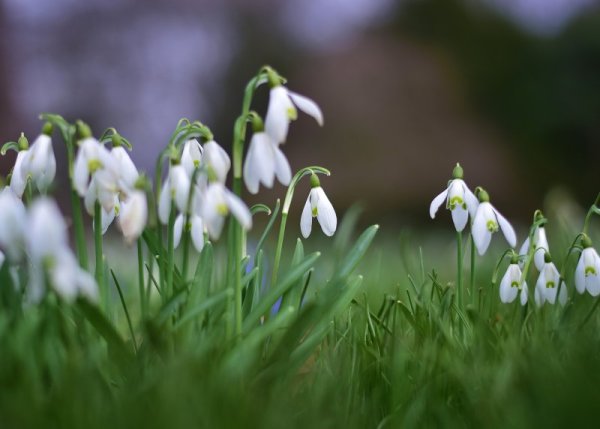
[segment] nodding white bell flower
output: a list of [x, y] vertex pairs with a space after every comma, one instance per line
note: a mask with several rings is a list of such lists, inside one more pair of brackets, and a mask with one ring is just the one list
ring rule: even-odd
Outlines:
[[260, 182], [268, 188], [272, 188], [275, 176], [285, 186], [289, 185], [291, 178], [291, 169], [288, 160], [280, 149], [278, 144], [273, 141], [269, 135], [264, 132], [260, 131], [254, 133], [250, 142], [250, 146], [245, 160], [243, 172], [245, 184], [249, 191], [253, 194], [258, 193]]
[[547, 302], [554, 304], [558, 294], [558, 300], [561, 305], [565, 305], [567, 298], [567, 293], [566, 284], [562, 280], [559, 273], [547, 252], [545, 255], [545, 262], [537, 281], [534, 295], [536, 304], [540, 306]]
[[53, 259], [47, 260], [45, 265], [48, 273], [48, 280], [51, 286], [61, 298], [68, 302], [73, 302], [79, 295], [94, 303], [98, 301], [98, 288], [95, 280], [93, 276], [79, 266], [75, 257], [69, 248], [64, 248], [55, 254]]
[[206, 190], [201, 196], [199, 204], [199, 209], [200, 215], [211, 238], [215, 240], [219, 238], [224, 222], [225, 217], [230, 213], [234, 216], [245, 230], [249, 230], [252, 225], [252, 218], [249, 210], [242, 200], [230, 191], [220, 182], [216, 181], [209, 184]]
[[52, 146], [52, 141], [50, 136], [45, 134], [40, 134], [30, 147], [23, 158], [21, 168], [21, 174], [25, 183], [29, 177], [36, 185], [38, 190], [45, 192], [54, 179], [56, 172], [56, 161]]
[[337, 227], [337, 217], [334, 209], [332, 205], [321, 186], [318, 177], [313, 173], [311, 177], [311, 190], [308, 197], [302, 212], [300, 224], [301, 228], [301, 232], [304, 238], [308, 238], [312, 229], [313, 218], [316, 217], [324, 234], [331, 237], [335, 232]]
[[447, 188], [433, 199], [430, 205], [430, 215], [433, 220], [440, 206], [445, 202], [447, 207], [451, 212], [454, 224], [457, 232], [462, 232], [467, 223], [469, 215], [473, 218], [476, 212], [479, 203], [476, 197], [463, 180], [463, 170], [458, 162], [453, 171], [453, 178], [448, 184]]
[[10, 259], [15, 260], [19, 260], [24, 252], [25, 246], [25, 233], [28, 228], [26, 218], [26, 210], [23, 203], [10, 187], [5, 187], [0, 193], [0, 246]]
[[526, 305], [528, 298], [528, 289], [527, 284], [524, 280], [522, 284], [521, 283], [522, 272], [516, 260], [512, 260], [500, 283], [499, 291], [501, 303], [510, 303], [514, 301], [519, 293], [520, 291], [520, 301], [521, 305]]
[[489, 197], [486, 191], [479, 189], [479, 197], [480, 203], [477, 209], [472, 226], [472, 235], [474, 242], [479, 254], [483, 255], [489, 246], [491, 239], [493, 233], [497, 232], [500, 227], [507, 241], [511, 247], [515, 247], [516, 243], [516, 235], [514, 229], [510, 224], [492, 205], [489, 201]]
[[187, 141], [184, 145], [181, 157], [181, 164], [184, 168], [189, 177], [192, 178], [195, 169], [200, 167], [202, 162], [203, 153], [203, 149], [197, 139], [192, 139]]
[[133, 243], [142, 233], [147, 223], [148, 215], [148, 211], [146, 194], [140, 190], [134, 190], [128, 194], [126, 198], [121, 203], [118, 221], [120, 227], [126, 242], [129, 244]]
[[159, 198], [158, 213], [160, 221], [164, 224], [168, 223], [171, 210], [171, 202], [174, 200], [177, 208], [180, 212], [186, 212], [191, 183], [190, 178], [182, 165], [171, 165], [168, 176], [163, 184]]
[[[545, 228], [541, 226], [535, 229], [533, 237], [534, 249], [534, 262], [536, 267], [540, 272], [544, 264], [544, 256], [546, 252], [549, 252], [549, 247], [546, 235]], [[529, 237], [527, 237], [520, 249], [518, 254], [524, 256], [528, 254], [529, 250], [530, 242]]]
[[229, 171], [231, 166], [231, 162], [228, 154], [220, 145], [213, 140], [206, 142], [203, 146], [203, 158], [204, 164], [208, 167], [210, 167], [216, 176], [219, 182], [225, 183]]
[[58, 207], [54, 201], [46, 197], [42, 197], [35, 200], [29, 208], [27, 218], [27, 245], [30, 258], [34, 261], [40, 261], [56, 252], [59, 249], [68, 245], [68, 240], [67, 227]]
[[12, 173], [10, 181], [10, 187], [16, 196], [21, 198], [23, 194], [26, 187], [27, 183], [26, 177], [22, 170], [23, 161], [27, 155], [29, 149], [25, 149], [18, 152], [14, 167]]
[[114, 160], [118, 174], [118, 184], [121, 189], [128, 191], [134, 189], [137, 180], [139, 176], [139, 172], [138, 171], [126, 150], [123, 146], [114, 146], [110, 152]]
[[188, 222], [184, 227], [185, 216], [183, 214], [179, 214], [174, 223], [174, 247], [176, 248], [179, 246], [184, 230], [189, 231], [191, 236], [193, 245], [198, 252], [201, 252], [204, 246], [204, 224], [202, 218], [197, 214], [190, 214]]
[[582, 294], [587, 290], [592, 296], [596, 296], [600, 295], [600, 258], [597, 252], [591, 245], [591, 241], [586, 235], [582, 240], [583, 251], [581, 253], [575, 272], [575, 283], [577, 291]]
[[79, 150], [75, 158], [73, 174], [73, 186], [80, 196], [84, 197], [90, 184], [90, 176], [96, 176], [100, 171], [104, 172], [102, 180], [103, 186], [107, 188], [117, 188], [119, 176], [119, 167], [116, 160], [106, 148], [93, 137], [89, 137], [81, 141]]
[[323, 124], [323, 115], [318, 105], [312, 100], [306, 97], [288, 90], [284, 85], [278, 85], [271, 88], [269, 99], [269, 103], [265, 120], [265, 132], [277, 143], [282, 143], [286, 142], [290, 121], [297, 119], [297, 111], [296, 107], [315, 119], [321, 127]]

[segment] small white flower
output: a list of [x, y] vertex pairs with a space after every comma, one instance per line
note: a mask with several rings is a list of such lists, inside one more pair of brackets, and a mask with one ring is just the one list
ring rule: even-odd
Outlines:
[[473, 221], [472, 230], [472, 237], [480, 255], [484, 254], [488, 247], [493, 233], [497, 232], [500, 227], [507, 241], [512, 248], [516, 245], [516, 235], [514, 229], [510, 224], [487, 200], [479, 204]]
[[146, 195], [143, 191], [135, 190], [130, 192], [127, 197], [121, 204], [118, 222], [126, 242], [130, 244], [136, 240], [142, 233], [146, 225], [148, 216], [148, 212]]
[[456, 229], [459, 233], [464, 229], [467, 223], [469, 215], [473, 218], [476, 212], [479, 203], [476, 197], [467, 186], [463, 180], [459, 178], [455, 178], [449, 182], [447, 189], [434, 198], [430, 206], [430, 215], [433, 220], [441, 204], [445, 201], [447, 209], [451, 210], [453, 221]]
[[522, 271], [517, 263], [511, 263], [501, 281], [499, 289], [501, 302], [506, 303], [512, 302], [516, 298], [520, 290], [520, 299], [521, 305], [525, 305], [527, 303], [528, 295], [528, 289], [526, 281], [521, 284]]
[[12, 173], [10, 183], [10, 187], [15, 195], [21, 198], [23, 194], [26, 187], [27, 182], [26, 177], [22, 170], [23, 161], [27, 154], [29, 149], [18, 151], [18, 153]]
[[5, 187], [0, 193], [0, 246], [12, 260], [19, 260], [24, 251], [25, 243], [25, 232], [28, 227], [26, 223], [26, 210], [21, 200], [14, 193], [11, 187]]
[[118, 178], [118, 184], [121, 190], [128, 191], [134, 189], [137, 180], [139, 176], [139, 173], [125, 148], [121, 146], [116, 146], [111, 149], [111, 154], [115, 162], [119, 177]]
[[252, 220], [251, 213], [242, 200], [231, 192], [220, 182], [214, 182], [209, 184], [207, 190], [202, 196], [200, 204], [200, 215], [204, 222], [210, 237], [216, 240], [220, 235], [224, 222], [224, 218], [231, 212], [245, 230], [249, 230], [252, 225]]
[[537, 305], [539, 306], [543, 305], [546, 301], [552, 304], [556, 302], [557, 295], [559, 293], [558, 300], [561, 305], [566, 304], [567, 296], [566, 284], [561, 280], [560, 275], [553, 262], [545, 262], [536, 283], [535, 294], [535, 300]]
[[98, 298], [98, 290], [96, 282], [92, 275], [79, 267], [77, 261], [69, 248], [62, 248], [54, 257], [46, 261], [46, 266], [48, 273], [48, 279], [51, 286], [61, 298], [68, 302], [73, 302], [78, 296], [82, 296], [92, 302], [97, 302]]
[[[545, 228], [542, 226], [537, 228], [534, 232], [533, 240], [535, 249], [534, 252], [534, 262], [536, 267], [540, 272], [544, 264], [544, 256], [546, 252], [549, 252], [549, 247], [546, 235]], [[526, 256], [529, 250], [530, 241], [528, 236], [519, 250], [519, 255]]]
[[34, 263], [41, 261], [45, 258], [51, 256], [67, 245], [68, 241], [67, 227], [58, 207], [54, 201], [48, 198], [44, 197], [35, 200], [29, 209], [27, 220], [27, 240], [29, 256]]
[[[204, 246], [204, 227], [202, 218], [196, 214], [190, 215], [188, 224], [185, 228], [191, 235], [193, 245], [198, 252], [201, 252]], [[179, 214], [175, 221], [174, 228], [174, 246], [176, 249], [179, 245], [184, 231], [184, 214]]]
[[190, 190], [191, 182], [190, 178], [182, 165], [174, 165], [170, 167], [168, 176], [163, 185], [160, 193], [158, 211], [160, 221], [164, 224], [168, 223], [171, 210], [171, 202], [175, 201], [177, 207], [180, 212], [186, 212], [188, 200]]
[[575, 272], [575, 283], [577, 291], [582, 294], [587, 290], [592, 296], [596, 296], [600, 295], [600, 258], [594, 247], [585, 247], [581, 254]]
[[337, 217], [334, 208], [323, 190], [316, 180], [311, 179], [312, 184], [317, 186], [312, 187], [302, 212], [300, 225], [303, 237], [306, 238], [310, 235], [312, 228], [312, 219], [316, 217], [324, 234], [331, 237], [335, 232], [337, 227]]
[[106, 172], [103, 181], [106, 187], [116, 187], [119, 177], [119, 173], [117, 163], [109, 151], [93, 137], [89, 137], [82, 141], [74, 163], [73, 186], [80, 196], [84, 198], [90, 183], [90, 176], [101, 170]]
[[257, 132], [253, 134], [245, 161], [243, 174], [245, 183], [249, 191], [253, 194], [258, 192], [260, 182], [268, 188], [272, 188], [275, 176], [284, 185], [288, 185], [291, 180], [291, 169], [288, 161], [283, 152], [279, 149], [279, 145], [274, 142], [269, 135], [264, 132]]
[[189, 177], [192, 178], [195, 169], [201, 166], [202, 159], [203, 149], [200, 144], [196, 139], [192, 139], [187, 141], [184, 145], [181, 158], [181, 164], [184, 168]]
[[220, 145], [213, 140], [205, 143], [203, 147], [203, 160], [206, 166], [211, 168], [220, 183], [225, 183], [229, 171], [231, 166], [231, 162], [228, 154]]
[[287, 88], [281, 85], [277, 85], [270, 90], [269, 104], [265, 120], [265, 132], [271, 136], [275, 143], [284, 143], [287, 138], [288, 130], [290, 121], [297, 119], [297, 112], [296, 107], [314, 118], [319, 125], [323, 126], [323, 115], [318, 105], [312, 100], [306, 97], [288, 90]]
[[56, 161], [52, 146], [51, 137], [45, 134], [40, 134], [26, 153], [23, 159], [21, 169], [22, 178], [26, 182], [30, 177], [39, 190], [43, 192], [47, 189], [54, 179], [56, 171]]

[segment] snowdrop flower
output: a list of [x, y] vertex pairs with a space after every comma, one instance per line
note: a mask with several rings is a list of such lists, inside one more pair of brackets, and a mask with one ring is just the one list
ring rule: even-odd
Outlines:
[[331, 237], [335, 232], [337, 227], [337, 217], [334, 208], [320, 185], [320, 182], [316, 174], [311, 174], [311, 190], [308, 197], [301, 215], [301, 232], [304, 238], [308, 238], [312, 229], [312, 219], [316, 217], [324, 234]]
[[0, 246], [11, 260], [19, 260], [24, 251], [25, 243], [25, 232], [27, 227], [26, 220], [26, 210], [24, 204], [17, 196], [10, 187], [5, 187], [0, 193]]
[[486, 191], [478, 187], [478, 195], [480, 202], [474, 217], [472, 228], [472, 236], [479, 254], [483, 255], [489, 246], [491, 239], [493, 233], [497, 232], [500, 227], [507, 241], [512, 248], [516, 245], [516, 235], [514, 229], [506, 219], [493, 207], [489, 201], [489, 197]]
[[196, 139], [192, 139], [187, 141], [184, 145], [181, 158], [181, 164], [190, 178], [192, 177], [195, 169], [200, 167], [202, 160], [203, 149], [200, 144]]
[[25, 178], [22, 168], [23, 161], [26, 156], [28, 152], [28, 149], [18, 151], [18, 153], [12, 173], [10, 181], [10, 187], [16, 196], [21, 198], [23, 194], [26, 187], [27, 182]]
[[45, 132], [52, 132], [51, 128], [44, 127], [44, 133], [40, 134], [22, 158], [21, 171], [22, 178], [26, 183], [29, 178], [36, 184], [38, 190], [45, 192], [54, 179], [56, 171], [56, 161], [52, 146], [51, 136]]
[[546, 301], [552, 304], [556, 303], [557, 293], [558, 295], [558, 300], [561, 305], [565, 305], [567, 298], [566, 284], [562, 280], [559, 273], [554, 264], [551, 260], [550, 256], [547, 252], [545, 255], [545, 262], [537, 281], [535, 291], [535, 301], [538, 306], [543, 305]]
[[[190, 231], [193, 245], [198, 252], [201, 252], [204, 246], [204, 227], [202, 218], [197, 214], [190, 214], [188, 223], [185, 226], [185, 231]], [[180, 242], [184, 231], [184, 223], [185, 217], [183, 214], [179, 214], [174, 223], [174, 247], [177, 248]]]
[[148, 211], [146, 195], [143, 191], [136, 189], [130, 193], [121, 204], [118, 222], [126, 242], [130, 244], [134, 242], [142, 233], [147, 223], [148, 215]]
[[105, 171], [101, 180], [104, 188], [112, 188], [116, 189], [119, 173], [117, 163], [109, 151], [93, 137], [88, 137], [81, 141], [79, 150], [74, 163], [73, 182], [73, 186], [80, 196], [84, 197], [88, 189], [90, 182], [90, 176], [96, 175], [98, 171]]
[[245, 160], [243, 174], [245, 183], [250, 193], [255, 194], [258, 192], [260, 182], [268, 188], [272, 188], [275, 176], [285, 186], [289, 185], [291, 178], [291, 169], [288, 161], [283, 152], [279, 149], [279, 145], [274, 142], [268, 134], [262, 131], [259, 131], [254, 133], [250, 142], [250, 146]]
[[528, 289], [527, 284], [524, 280], [522, 284], [521, 283], [522, 272], [518, 264], [517, 258], [515, 256], [510, 264], [500, 283], [499, 291], [501, 303], [512, 303], [519, 294], [520, 296], [520, 301], [521, 305], [526, 305], [528, 298]]
[[600, 295], [600, 258], [596, 250], [592, 247], [591, 240], [586, 236], [581, 240], [582, 242], [583, 250], [580, 256], [575, 272], [575, 283], [577, 291], [582, 294], [587, 290], [592, 296], [596, 296]]
[[158, 211], [160, 221], [164, 224], [168, 223], [171, 210], [171, 202], [174, 201], [177, 207], [180, 212], [186, 212], [191, 183], [190, 177], [187, 175], [186, 171], [182, 165], [171, 165], [168, 176], [163, 185], [160, 193]]
[[93, 276], [79, 266], [75, 257], [70, 249], [64, 248], [54, 255], [54, 259], [46, 261], [46, 265], [49, 283], [61, 298], [68, 302], [73, 302], [78, 296], [82, 296], [92, 302], [98, 302], [98, 290], [96, 282]]
[[[536, 228], [533, 234], [534, 254], [534, 262], [538, 271], [541, 271], [544, 264], [544, 256], [546, 252], [549, 252], [549, 247], [544, 226], [542, 224]], [[529, 253], [530, 240], [528, 236], [519, 250], [519, 255], [525, 256]], [[535, 215], [535, 222], [543, 218], [542, 213], [538, 210]]]
[[453, 171], [453, 180], [450, 181], [446, 190], [445, 190], [435, 197], [430, 206], [430, 215], [433, 220], [440, 206], [445, 202], [447, 209], [451, 210], [453, 221], [457, 232], [462, 232], [467, 223], [469, 215], [473, 219], [479, 203], [477, 199], [467, 186], [463, 180], [463, 170], [458, 162]]
[[115, 166], [118, 173], [118, 184], [121, 190], [130, 190], [134, 189], [137, 180], [139, 176], [139, 172], [138, 171], [126, 150], [123, 146], [116, 146], [111, 149], [111, 154], [114, 160]]
[[199, 207], [200, 215], [211, 238], [216, 240], [220, 235], [224, 223], [224, 219], [230, 212], [238, 221], [245, 230], [249, 230], [252, 225], [251, 213], [242, 200], [235, 195], [224, 186], [221, 182], [216, 181], [209, 184], [200, 201]]
[[231, 161], [226, 151], [217, 143], [213, 140], [212, 140], [205, 143], [203, 147], [203, 152], [204, 162], [207, 167], [210, 167], [216, 176], [219, 182], [225, 183], [229, 171], [231, 166]]
[[265, 120], [265, 132], [271, 136], [275, 143], [284, 143], [287, 138], [288, 130], [290, 121], [297, 119], [297, 112], [296, 107], [314, 118], [321, 127], [323, 124], [323, 116], [321, 111], [317, 104], [312, 100], [306, 97], [288, 90], [284, 85], [276, 85], [270, 89], [269, 103]]

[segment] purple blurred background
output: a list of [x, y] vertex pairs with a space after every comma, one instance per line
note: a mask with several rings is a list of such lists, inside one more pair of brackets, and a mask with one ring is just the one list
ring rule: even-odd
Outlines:
[[[312, 163], [330, 167], [335, 175], [322, 181], [332, 200], [342, 209], [359, 200], [367, 206], [369, 216], [401, 220], [426, 219], [428, 203], [445, 185], [455, 162], [462, 162], [468, 184], [486, 186], [495, 202], [508, 213], [525, 221], [553, 186], [562, 185], [583, 203], [591, 203], [600, 187], [597, 164], [600, 154], [600, 17], [599, 3], [589, 0], [490, 0], [477, 2], [454, 0], [308, 0], [288, 1], [144, 0], [0, 0], [0, 139], [14, 140], [22, 130], [32, 138], [40, 131], [39, 113], [48, 111], [88, 121], [97, 135], [112, 125], [134, 143], [133, 159], [148, 172], [179, 118], [199, 119], [212, 127], [218, 141], [229, 149], [233, 121], [239, 112], [244, 84], [263, 64], [270, 64], [289, 79], [289, 87], [316, 100], [323, 109], [326, 126], [322, 129], [304, 115], [293, 125], [285, 149], [294, 170]], [[264, 113], [267, 94], [263, 89], [257, 98], [255, 109]], [[6, 176], [15, 155], [1, 159], [1, 174]], [[64, 173], [57, 188], [66, 189]], [[57, 137], [54, 149], [64, 154]]]

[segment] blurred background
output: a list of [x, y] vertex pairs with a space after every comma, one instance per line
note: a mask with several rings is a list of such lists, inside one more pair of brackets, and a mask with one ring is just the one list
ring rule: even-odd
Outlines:
[[[40, 131], [39, 112], [57, 112], [69, 119], [83, 118], [98, 135], [112, 125], [134, 143], [133, 159], [147, 172], [181, 116], [201, 120], [212, 128], [218, 141], [229, 150], [234, 118], [239, 114], [244, 83], [264, 64], [269, 64], [289, 79], [289, 87], [318, 101], [325, 115], [325, 126], [321, 129], [306, 115], [294, 123], [284, 149], [294, 169], [314, 164], [330, 167], [334, 175], [321, 183], [340, 212], [358, 200], [364, 204], [368, 220], [409, 224], [432, 224], [428, 217], [429, 201], [444, 188], [456, 161], [463, 165], [468, 185], [486, 187], [496, 205], [507, 215], [525, 224], [551, 191], [589, 206], [600, 189], [600, 3], [592, 0], [227, 0], [52, 0], [0, 0], [0, 140], [14, 140], [22, 130], [33, 139]], [[14, 158], [13, 152], [0, 160], [2, 176], [7, 174]], [[264, 113], [268, 92], [260, 90], [255, 109]], [[260, 200], [270, 204], [284, 192], [279, 186]], [[59, 160], [64, 152], [57, 137], [55, 147]], [[64, 172], [56, 188], [67, 189]]]

